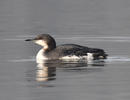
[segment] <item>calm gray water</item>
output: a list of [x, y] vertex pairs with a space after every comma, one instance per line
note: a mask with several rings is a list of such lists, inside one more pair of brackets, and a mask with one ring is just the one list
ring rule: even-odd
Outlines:
[[[130, 1], [128, 0], [0, 0], [0, 100], [129, 100], [130, 98], [130, 27]], [[38, 51], [40, 47], [32, 43], [25, 42], [24, 40], [28, 38], [33, 37], [40, 33], [49, 33], [57, 40], [57, 44], [70, 43], [74, 43], [86, 46], [102, 48], [109, 54], [109, 58], [104, 62], [80, 63], [52, 63], [40, 65], [37, 65], [35, 61], [35, 56]]]

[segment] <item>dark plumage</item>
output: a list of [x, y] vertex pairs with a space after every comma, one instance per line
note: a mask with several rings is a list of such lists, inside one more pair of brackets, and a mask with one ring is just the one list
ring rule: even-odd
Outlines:
[[[41, 34], [36, 37], [37, 38], [32, 39], [28, 39], [25, 41], [36, 41], [34, 42], [42, 46], [43, 46], [43, 53], [45, 54], [43, 54], [46, 58], [51, 59], [58, 59], [65, 56], [79, 56], [79, 57], [83, 56], [87, 56], [89, 54], [87, 53], [92, 53], [93, 57], [94, 60], [101, 59], [105, 59], [107, 58], [107, 54], [105, 53], [103, 49], [93, 48], [91, 48], [87, 47], [74, 44], [66, 44], [60, 45], [56, 47], [56, 43], [53, 37], [52, 37], [48, 34]], [[36, 42], [40, 40], [41, 40], [40, 42]]]
[[58, 46], [47, 54], [46, 56], [51, 57], [53, 57], [55, 60], [55, 58], [59, 58], [65, 56], [69, 56], [67, 55], [71, 56], [75, 55], [76, 56], [87, 56], [87, 53], [93, 53], [94, 59], [94, 60], [101, 59], [106, 59], [107, 55], [104, 51], [105, 50], [94, 48], [89, 48], [87, 47], [74, 44], [62, 44], [64, 45], [60, 45]]

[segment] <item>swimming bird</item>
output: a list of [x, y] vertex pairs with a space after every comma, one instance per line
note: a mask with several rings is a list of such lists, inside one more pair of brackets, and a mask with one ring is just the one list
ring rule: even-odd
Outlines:
[[106, 59], [108, 55], [107, 55], [103, 49], [95, 48], [91, 48], [75, 44], [64, 44], [57, 46], [56, 47], [56, 42], [54, 38], [48, 34], [39, 34], [36, 38], [32, 39], [27, 39], [24, 41], [32, 41], [39, 45], [41, 45], [43, 48], [38, 52], [36, 57], [37, 63], [40, 63], [42, 59], [43, 60], [60, 60], [58, 59], [63, 60], [65, 59], [70, 60], [79, 60], [83, 59], [88, 61], [91, 60]]

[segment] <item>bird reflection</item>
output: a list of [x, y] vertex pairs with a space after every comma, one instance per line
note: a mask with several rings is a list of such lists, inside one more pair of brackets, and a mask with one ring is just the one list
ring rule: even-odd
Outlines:
[[51, 67], [50, 64], [42, 63], [43, 64], [38, 64], [37, 67], [38, 68], [36, 72], [36, 81], [40, 82], [44, 81], [55, 80], [56, 72], [56, 67]]
[[[60, 68], [61, 69], [65, 71], [73, 71], [71, 70], [76, 71], [81, 71], [81, 70], [85, 71], [90, 70], [87, 68], [88, 64], [89, 63], [83, 62], [64, 62], [57, 60], [52, 61], [52, 60], [50, 61], [45, 61], [43, 62], [45, 63], [37, 64], [36, 76], [36, 81], [39, 82], [44, 82], [51, 81], [56, 79], [56, 69]], [[104, 62], [96, 62], [89, 65], [96, 67], [94, 66], [104, 66]], [[99, 67], [98, 69], [94, 68], [96, 69], [94, 70], [99, 70]]]

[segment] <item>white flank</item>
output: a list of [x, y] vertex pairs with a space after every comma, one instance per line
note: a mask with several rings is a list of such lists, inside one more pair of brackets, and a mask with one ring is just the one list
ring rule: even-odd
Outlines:
[[93, 53], [87, 53], [87, 60], [93, 60], [94, 58], [93, 57]]
[[85, 60], [89, 61], [93, 60], [93, 54], [91, 53], [87, 53], [87, 56], [76, 56], [74, 55], [70, 56], [66, 56], [59, 58], [62, 60], [66, 60], [69, 61], [67, 60], [74, 61], [81, 60]]

